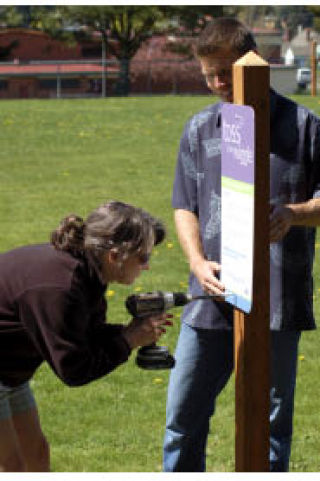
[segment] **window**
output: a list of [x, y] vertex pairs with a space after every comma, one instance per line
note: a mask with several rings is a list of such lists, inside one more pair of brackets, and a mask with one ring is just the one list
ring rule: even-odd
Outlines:
[[71, 89], [75, 88], [79, 88], [80, 84], [80, 80], [76, 78], [62, 78], [61, 81], [61, 88]]
[[57, 80], [55, 79], [41, 79], [40, 78], [39, 83], [40, 88], [45, 89], [56, 89], [57, 87]]
[[0, 79], [0, 90], [6, 90], [8, 87], [8, 82], [9, 81], [5, 80]]
[[[61, 78], [60, 88], [63, 89], [75, 89], [80, 87], [80, 80], [76, 78]], [[40, 88], [52, 90], [52, 89], [56, 90], [57, 88], [57, 78], [51, 78], [49, 79], [40, 79], [39, 82]]]

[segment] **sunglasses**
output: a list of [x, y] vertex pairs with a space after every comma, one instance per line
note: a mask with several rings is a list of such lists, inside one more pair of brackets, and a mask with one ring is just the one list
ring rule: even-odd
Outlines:
[[138, 254], [139, 263], [142, 265], [148, 264], [150, 260], [151, 254], [152, 253], [147, 253], [143, 254], [142, 253]]

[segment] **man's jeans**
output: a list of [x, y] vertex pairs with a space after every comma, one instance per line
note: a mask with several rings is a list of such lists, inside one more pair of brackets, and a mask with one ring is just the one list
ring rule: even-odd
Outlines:
[[[200, 472], [205, 471], [205, 453], [207, 438], [209, 430], [209, 420], [215, 409], [215, 400], [226, 384], [233, 370], [233, 335], [231, 331], [195, 329], [183, 323], [176, 349], [176, 366], [171, 372], [168, 390], [166, 429], [164, 443], [164, 471], [191, 472]], [[270, 471], [288, 471], [291, 444], [293, 409], [298, 345], [300, 332], [273, 332], [271, 334], [271, 385], [270, 396], [271, 400], [270, 421]]]

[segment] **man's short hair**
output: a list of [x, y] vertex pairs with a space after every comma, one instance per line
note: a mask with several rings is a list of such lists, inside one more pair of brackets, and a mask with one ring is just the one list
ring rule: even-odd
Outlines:
[[236, 19], [227, 17], [222, 17], [214, 20], [208, 24], [200, 34], [196, 46], [196, 55], [199, 57], [206, 57], [215, 54], [220, 49], [229, 49], [241, 56], [249, 51], [257, 48], [253, 34], [248, 28]]

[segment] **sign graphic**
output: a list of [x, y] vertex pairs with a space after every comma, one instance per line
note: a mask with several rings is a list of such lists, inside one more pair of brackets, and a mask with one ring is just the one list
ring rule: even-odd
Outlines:
[[221, 157], [222, 167], [221, 220], [222, 237], [221, 242], [221, 281], [225, 284], [227, 292], [233, 293], [226, 296], [226, 301], [248, 314], [251, 310], [252, 298], [253, 258], [254, 226], [254, 174], [255, 152], [255, 136], [254, 111], [251, 107], [231, 104], [224, 104], [222, 108], [222, 144]]

